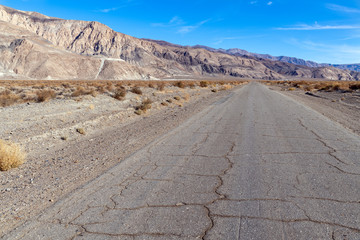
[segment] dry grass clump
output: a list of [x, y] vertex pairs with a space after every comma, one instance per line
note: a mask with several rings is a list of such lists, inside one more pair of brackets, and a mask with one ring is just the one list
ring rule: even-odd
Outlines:
[[111, 82], [106, 82], [106, 84], [105, 88], [109, 91], [113, 91], [114, 89], [113, 83]]
[[19, 95], [15, 94], [8, 90], [7, 90], [0, 92], [0, 105], [1, 107], [5, 107], [18, 103], [20, 100], [21, 99]]
[[123, 100], [125, 98], [126, 94], [127, 93], [125, 89], [121, 88], [117, 88], [119, 89], [116, 89], [113, 97], [118, 100]]
[[359, 90], [360, 88], [360, 83], [356, 83], [354, 84], [350, 84], [349, 87], [351, 90]]
[[136, 86], [137, 87], [133, 87], [131, 90], [131, 92], [135, 94], [142, 95], [142, 92], [140, 88]]
[[200, 81], [200, 87], [204, 87], [202, 88], [208, 87], [209, 83], [208, 81]]
[[174, 99], [178, 101], [182, 98], [179, 96], [175, 96]]
[[174, 86], [181, 88], [185, 88], [187, 86], [183, 83], [185, 82], [179, 81], [175, 83]]
[[151, 109], [153, 101], [147, 98], [148, 99], [143, 100], [141, 104], [142, 105], [140, 105], [136, 107], [135, 108], [135, 113], [139, 115], [140, 115], [147, 112], [147, 110]]
[[195, 83], [192, 82], [190, 83], [189, 84], [190, 89], [195, 89], [196, 86]]
[[85, 89], [84, 87], [80, 86], [78, 86], [75, 91], [70, 95], [73, 97], [77, 97], [85, 95], [92, 95], [94, 98], [96, 95], [96, 91], [93, 89]]
[[12, 169], [10, 168], [15, 168], [19, 166], [24, 163], [26, 155], [17, 144], [2, 140], [0, 140], [0, 170], [2, 171], [6, 171]]
[[159, 83], [157, 86], [157, 89], [160, 91], [164, 91], [166, 84], [162, 82], [163, 83]]
[[36, 101], [39, 102], [43, 102], [47, 101], [56, 97], [56, 92], [54, 90], [50, 89], [45, 89], [47, 90], [42, 90], [36, 91]]

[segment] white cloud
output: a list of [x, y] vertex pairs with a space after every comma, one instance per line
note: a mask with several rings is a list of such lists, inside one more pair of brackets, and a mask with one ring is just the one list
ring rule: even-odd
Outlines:
[[254, 1], [250, 1], [251, 6], [252, 5], [257, 3], [259, 1], [256, 0]]
[[104, 9], [98, 10], [99, 12], [106, 13], [113, 11], [115, 11], [119, 9], [120, 8], [107, 8], [109, 9]]
[[184, 24], [184, 21], [179, 17], [178, 16], [174, 16], [173, 18], [168, 21], [170, 22], [164, 23], [152, 23], [151, 25], [154, 27], [174, 27], [179, 26]]
[[345, 7], [347, 6], [343, 6], [335, 4], [327, 4], [327, 8], [334, 11], [349, 13], [360, 13], [360, 9]]
[[211, 20], [209, 19], [202, 21], [194, 25], [184, 26], [180, 27], [177, 32], [178, 33], [185, 34], [193, 31], [200, 27], [209, 21]]
[[277, 30], [297, 30], [301, 31], [322, 30], [337, 30], [356, 29], [360, 29], [360, 25], [321, 25], [316, 23], [313, 25], [302, 24], [291, 27], [286, 27], [274, 28]]
[[269, 6], [270, 6], [274, 3], [271, 1], [270, 1], [266, 4]]
[[119, 9], [131, 6], [137, 5], [140, 3], [136, 0], [123, 0], [119, 2], [121, 3], [117, 5], [117, 7], [103, 9], [99, 9], [94, 12], [96, 12], [107, 13], [119, 10]]
[[173, 17], [173, 18], [168, 21], [170, 22], [164, 23], [152, 23], [151, 26], [154, 27], [172, 28], [176, 30], [176, 33], [185, 34], [193, 31], [200, 27], [212, 19], [207, 19], [196, 24], [192, 25], [184, 25], [186, 24], [180, 17], [176, 16]]

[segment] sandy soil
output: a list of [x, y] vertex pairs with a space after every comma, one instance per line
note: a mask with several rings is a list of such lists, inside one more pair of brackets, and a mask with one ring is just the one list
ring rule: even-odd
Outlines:
[[342, 125], [359, 135], [360, 135], [360, 91], [347, 92], [337, 91], [328, 92], [326, 91], [319, 91], [309, 92], [302, 90], [298, 89], [291, 91], [286, 91], [283, 87], [277, 86], [271, 86], [270, 89], [273, 89], [293, 98], [297, 101], [301, 102], [316, 111], [320, 113], [334, 121]]
[[[0, 236], [27, 219], [33, 217], [41, 211], [80, 186], [100, 175], [135, 151], [178, 125], [197, 112], [205, 108], [218, 99], [226, 95], [228, 91], [213, 92], [211, 88], [205, 88], [197, 87], [193, 89], [170, 86], [161, 91], [151, 88], [142, 88], [143, 95], [128, 93], [122, 102], [106, 95], [90, 96], [83, 96], [73, 99], [56, 99], [41, 103], [28, 103], [0, 108], [0, 139], [9, 140], [20, 144], [28, 154], [26, 163], [18, 168], [5, 172], [0, 172], [0, 199], [1, 203], [0, 216]], [[134, 108], [147, 98], [151, 98], [153, 102], [152, 107], [146, 114], [138, 115], [134, 113]], [[86, 133], [82, 135], [76, 131], [81, 127]]]

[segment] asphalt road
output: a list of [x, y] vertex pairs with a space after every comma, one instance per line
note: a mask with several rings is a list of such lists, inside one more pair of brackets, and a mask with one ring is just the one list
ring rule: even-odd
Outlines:
[[360, 137], [312, 110], [258, 83], [252, 83], [237, 90], [190, 119], [180, 126], [131, 156], [103, 175], [77, 190], [34, 219], [26, 223], [5, 237], [5, 239], [175, 239], [354, 239], [360, 239]]

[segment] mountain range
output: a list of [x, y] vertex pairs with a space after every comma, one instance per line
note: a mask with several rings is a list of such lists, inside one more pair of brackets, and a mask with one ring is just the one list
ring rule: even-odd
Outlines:
[[205, 46], [199, 45], [193, 46], [197, 48], [202, 48], [215, 52], [220, 52], [227, 53], [231, 55], [240, 56], [250, 56], [255, 57], [261, 59], [267, 59], [275, 61], [280, 61], [297, 65], [301, 65], [311, 67], [327, 67], [332, 66], [341, 69], [353, 71], [360, 71], [360, 63], [358, 64], [337, 64], [319, 63], [298, 58], [285, 56], [274, 56], [267, 54], [261, 54], [248, 52], [248, 51], [236, 48], [228, 49], [216, 49]]
[[122, 79], [183, 79], [206, 78], [214, 77], [219, 78], [238, 77], [243, 78], [266, 79], [313, 78], [319, 78], [337, 80], [360, 80], [360, 73], [353, 70], [359, 70], [355, 64], [351, 70], [343, 69], [328, 65], [312, 65], [302, 64], [289, 58], [285, 61], [286, 57], [276, 58], [269, 55], [255, 55], [239, 49], [222, 50], [199, 46], [189, 47], [148, 39], [140, 39], [121, 33], [117, 32], [98, 22], [67, 20], [47, 16], [34, 12], [28, 12], [17, 10], [0, 5], [0, 78], [5, 79], [105, 79], [109, 80]]

